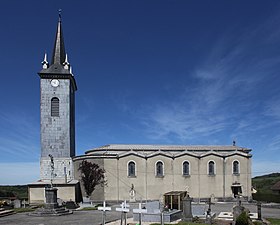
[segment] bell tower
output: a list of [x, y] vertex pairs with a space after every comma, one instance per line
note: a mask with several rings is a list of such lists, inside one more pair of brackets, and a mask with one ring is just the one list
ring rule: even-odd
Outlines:
[[[40, 103], [41, 125], [41, 147], [40, 170], [40, 180], [48, 182], [52, 178], [54, 183], [68, 182], [74, 179], [72, 157], [75, 157], [75, 92], [77, 89], [76, 82], [69, 63], [65, 48], [62, 30], [62, 25], [61, 16], [59, 13], [59, 17], [56, 34], [53, 52], [50, 65], [48, 61], [46, 53], [42, 65], [42, 70], [38, 73], [40, 77]], [[50, 157], [52, 157], [54, 162], [53, 177], [51, 177], [51, 162]]]

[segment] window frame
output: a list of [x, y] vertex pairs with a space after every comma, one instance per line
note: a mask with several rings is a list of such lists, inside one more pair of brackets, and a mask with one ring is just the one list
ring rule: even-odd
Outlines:
[[[164, 162], [162, 160], [158, 160], [155, 164], [155, 176], [159, 178], [165, 177], [164, 176]], [[161, 170], [163, 170], [161, 172], [163, 173], [159, 174], [158, 171], [158, 166], [159, 162], [162, 166]]]
[[[185, 177], [190, 176], [190, 162], [188, 160], [184, 160], [182, 163], [182, 175], [185, 176]], [[188, 165], [188, 173], [185, 173], [184, 169], [185, 169], [184, 165], [185, 165], [186, 162]]]
[[[209, 160], [207, 164], [207, 172], [208, 176], [215, 176], [216, 174], [216, 162], [213, 160]], [[210, 173], [210, 162], [212, 164], [213, 162], [213, 172]]]
[[58, 97], [52, 97], [51, 100], [51, 117], [59, 117], [60, 113], [60, 101]]
[[[240, 164], [239, 160], [235, 160], [237, 159], [233, 160], [232, 165], [232, 174], [234, 175], [238, 175], [236, 176], [240, 175]], [[237, 165], [237, 170], [238, 170], [236, 173], [234, 165], [235, 162], [239, 163]]]
[[[130, 160], [129, 162], [128, 160], [127, 167], [127, 176], [131, 178], [133, 178], [137, 176], [136, 173], [136, 162], [134, 160]], [[131, 174], [130, 171], [130, 164], [133, 163], [134, 167], [134, 174]]]

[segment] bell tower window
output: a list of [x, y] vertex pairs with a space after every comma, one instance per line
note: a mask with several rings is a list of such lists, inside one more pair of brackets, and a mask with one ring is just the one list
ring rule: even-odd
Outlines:
[[51, 100], [51, 116], [54, 117], [59, 117], [59, 99], [57, 97], [53, 97]]

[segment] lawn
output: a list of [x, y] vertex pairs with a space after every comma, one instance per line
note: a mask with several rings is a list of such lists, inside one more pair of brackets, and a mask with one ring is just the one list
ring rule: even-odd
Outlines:
[[270, 225], [280, 225], [280, 219], [277, 219], [270, 218], [266, 219], [272, 224]]

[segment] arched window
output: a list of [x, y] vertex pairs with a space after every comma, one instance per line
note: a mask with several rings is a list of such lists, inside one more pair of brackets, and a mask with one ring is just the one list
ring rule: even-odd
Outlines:
[[215, 162], [213, 161], [209, 161], [208, 166], [208, 175], [215, 175]]
[[190, 174], [190, 166], [188, 161], [184, 161], [183, 164], [183, 176], [189, 176]]
[[58, 117], [59, 115], [59, 99], [57, 97], [53, 97], [51, 100], [51, 116], [54, 117]]
[[240, 173], [239, 170], [239, 163], [236, 159], [233, 163], [233, 169], [232, 167], [233, 174], [238, 175]]
[[135, 177], [136, 176], [135, 163], [136, 162], [130, 161], [128, 164], [128, 176], [131, 177]]
[[163, 163], [162, 161], [158, 161], [156, 164], [156, 175], [157, 177], [161, 177], [164, 176], [164, 169], [163, 166], [164, 168]]

